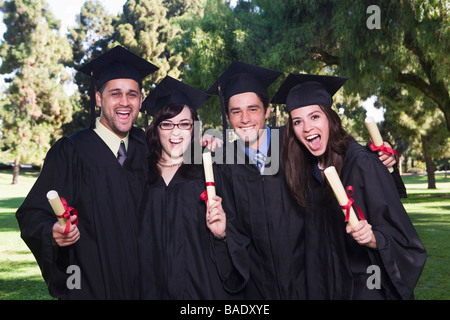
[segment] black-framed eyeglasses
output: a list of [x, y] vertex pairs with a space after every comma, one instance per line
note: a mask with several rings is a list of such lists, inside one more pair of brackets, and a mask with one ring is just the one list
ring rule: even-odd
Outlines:
[[188, 122], [183, 122], [175, 124], [176, 123], [168, 122], [161, 122], [159, 125], [159, 127], [163, 130], [171, 130], [175, 128], [176, 125], [180, 130], [188, 130], [192, 128], [193, 124], [194, 123]]

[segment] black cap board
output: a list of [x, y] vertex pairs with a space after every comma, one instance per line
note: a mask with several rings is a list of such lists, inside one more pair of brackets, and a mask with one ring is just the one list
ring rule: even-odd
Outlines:
[[136, 80], [140, 85], [143, 78], [159, 69], [158, 67], [121, 46], [117, 46], [82, 66], [79, 71], [93, 77], [97, 82], [97, 88], [102, 87], [107, 81], [115, 79], [131, 79]]
[[333, 102], [332, 97], [342, 86], [349, 78], [337, 76], [316, 75], [306, 74], [296, 74], [290, 73], [277, 91], [271, 101], [273, 103], [286, 104], [286, 109], [288, 112], [301, 107], [312, 105], [319, 105], [331, 107]]
[[196, 110], [207, 101], [210, 96], [202, 91], [184, 83], [169, 76], [166, 76], [152, 91], [142, 103], [141, 112], [146, 112], [152, 116], [153, 116], [163, 107], [170, 104], [175, 104], [186, 105]]
[[229, 99], [233, 95], [246, 92], [254, 92], [258, 94], [267, 94], [267, 88], [283, 73], [271, 69], [238, 61], [233, 61], [223, 73], [219, 77], [213, 85], [206, 91], [210, 94], [218, 94], [219, 86], [225, 99]]

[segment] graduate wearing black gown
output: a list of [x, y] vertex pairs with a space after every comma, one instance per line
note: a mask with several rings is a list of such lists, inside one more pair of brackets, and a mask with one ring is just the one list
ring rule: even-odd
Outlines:
[[[345, 82], [347, 78], [298, 74], [290, 74], [276, 94], [278, 103], [286, 103], [286, 108], [290, 114], [284, 139], [284, 152], [281, 160], [287, 173], [288, 183], [293, 194], [299, 202], [307, 207], [305, 223], [306, 268], [308, 297], [315, 299], [414, 299], [413, 291], [422, 271], [426, 258], [426, 251], [400, 200], [399, 193], [395, 180], [386, 168], [368, 148], [360, 145], [343, 130], [339, 117], [331, 108], [333, 95]], [[335, 166], [345, 188], [351, 186], [353, 190], [352, 198], [363, 214], [365, 219], [352, 228], [346, 225], [342, 211], [321, 171], [328, 166]]]
[[[95, 129], [89, 128], [58, 140], [47, 154], [41, 174], [16, 214], [21, 231], [21, 236], [33, 253], [38, 263], [51, 295], [63, 299], [134, 299], [138, 297], [137, 213], [145, 182], [147, 149], [143, 130], [131, 126], [128, 134], [127, 157], [122, 166], [118, 161], [117, 153], [112, 151], [104, 139], [105, 135], [110, 137], [109, 141], [119, 139], [113, 132], [101, 124], [102, 115], [97, 121]], [[136, 90], [124, 93], [139, 101], [133, 107], [121, 104], [120, 108], [128, 110], [135, 107], [136, 117], [141, 103], [139, 89], [142, 77], [158, 68], [121, 47], [116, 47], [83, 67], [82, 71], [89, 74], [93, 72], [99, 88], [117, 80], [135, 84]], [[57, 220], [46, 197], [48, 190], [55, 190], [67, 201], [67, 205], [76, 209], [78, 213], [78, 224], [70, 229], [79, 230], [79, 240], [69, 246], [58, 246], [53, 237], [52, 230]], [[74, 271], [68, 266], [75, 266], [79, 268], [80, 285], [68, 285], [67, 281]], [[117, 93], [122, 91], [120, 86], [114, 88]]]
[[[234, 117], [234, 113], [245, 113], [258, 115], [247, 123], [260, 126], [260, 131], [258, 148], [251, 148], [243, 142], [245, 133], [240, 130], [240, 124], [230, 121], [236, 134], [242, 139], [225, 145], [223, 152], [225, 165], [221, 167], [229, 178], [236, 204], [238, 225], [241, 232], [249, 238], [250, 280], [244, 291], [245, 299], [305, 299], [304, 248], [303, 210], [291, 195], [287, 186], [283, 170], [278, 166], [282, 135], [281, 128], [270, 128], [264, 123], [270, 112], [267, 89], [281, 74], [280, 72], [257, 66], [235, 61], [228, 67], [211, 87], [208, 92], [218, 95], [225, 100], [223, 106], [223, 117]], [[253, 100], [241, 100], [236, 108], [229, 105], [229, 101], [241, 94], [248, 96]], [[266, 155], [266, 160], [261, 169], [253, 156], [256, 152]], [[219, 157], [219, 149], [216, 153], [216, 158]], [[244, 120], [242, 126], [248, 121]]]
[[[167, 76], [152, 92], [143, 103], [143, 109], [148, 111], [154, 118], [147, 130], [147, 140], [150, 148], [149, 169], [149, 182], [146, 186], [140, 211], [139, 245], [141, 282], [141, 299], [168, 299], [172, 300], [197, 299], [240, 299], [242, 289], [248, 280], [248, 260], [245, 239], [240, 238], [233, 225], [235, 207], [227, 179], [214, 167], [214, 176], [216, 193], [222, 200], [220, 210], [226, 218], [226, 227], [225, 234], [215, 234], [207, 223], [205, 202], [200, 196], [207, 189], [202, 162], [185, 155], [185, 164], [182, 156], [172, 156], [167, 159], [167, 155], [185, 151], [178, 148], [178, 141], [191, 143], [185, 148], [191, 148], [197, 142], [192, 127], [188, 125], [198, 120], [195, 110], [201, 106], [209, 96], [203, 92]], [[181, 125], [187, 122], [187, 128], [171, 126], [171, 123]], [[174, 146], [166, 146], [166, 137], [172, 141]], [[168, 123], [169, 129], [162, 127]]]

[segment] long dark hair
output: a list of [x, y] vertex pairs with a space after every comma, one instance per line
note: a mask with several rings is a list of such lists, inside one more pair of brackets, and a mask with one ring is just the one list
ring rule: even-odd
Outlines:
[[[292, 194], [301, 206], [307, 207], [306, 193], [310, 186], [312, 181], [312, 166], [317, 164], [317, 160], [301, 142], [297, 139], [293, 128], [291, 114], [289, 117], [284, 134], [281, 158], [281, 164], [284, 169], [288, 186]], [[343, 128], [339, 115], [330, 107], [320, 106], [327, 117], [329, 122], [329, 138], [326, 150], [321, 161], [325, 167], [334, 166], [339, 174], [341, 172], [345, 155], [348, 145], [353, 139]], [[328, 194], [332, 191], [328, 189]]]
[[[169, 104], [162, 108], [155, 114], [151, 123], [146, 129], [146, 139], [149, 150], [148, 164], [149, 168], [149, 184], [154, 183], [161, 176], [161, 172], [157, 165], [162, 155], [162, 145], [161, 145], [158, 127], [161, 122], [165, 120], [170, 119], [178, 115], [186, 105], [176, 104]], [[199, 139], [194, 128], [191, 138], [190, 144], [188, 148], [191, 148], [191, 160], [189, 164], [183, 164], [180, 168], [182, 176], [190, 176], [196, 170], [194, 165], [194, 144], [199, 144]], [[193, 122], [199, 121], [199, 119], [196, 111], [189, 106]]]

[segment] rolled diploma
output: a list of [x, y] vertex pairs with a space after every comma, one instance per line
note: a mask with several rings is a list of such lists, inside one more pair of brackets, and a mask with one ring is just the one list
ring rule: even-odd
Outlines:
[[[379, 129], [373, 117], [367, 117], [365, 120], [365, 124], [368, 130], [373, 143], [377, 147], [382, 146], [383, 144], [383, 140], [379, 131]], [[393, 173], [393, 169], [392, 167], [388, 167], [389, 172]]]
[[[325, 169], [324, 173], [340, 205], [343, 206], [347, 205], [348, 201], [348, 197], [346, 192], [340, 179], [334, 166], [330, 166]], [[354, 227], [359, 221], [357, 218], [353, 208], [350, 206], [350, 213], [348, 222], [351, 227]], [[342, 208], [344, 215], [346, 214], [346, 210]]]
[[[55, 214], [55, 215], [60, 216], [65, 212], [65, 210], [57, 191], [53, 190], [51, 190], [47, 193], [47, 197], [50, 204]], [[59, 222], [62, 226], [66, 226], [66, 222], [67, 222], [66, 218], [61, 218], [57, 217]]]
[[[203, 160], [203, 164], [205, 177], [205, 181], [206, 183], [210, 182], [214, 183], [214, 177], [212, 163], [211, 153], [210, 152], [206, 152], [202, 154]], [[215, 186], [208, 186], [207, 184], [206, 191], [207, 189], [208, 200], [208, 204], [211, 205], [214, 201], [212, 198], [216, 195]]]

